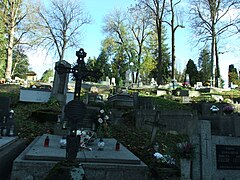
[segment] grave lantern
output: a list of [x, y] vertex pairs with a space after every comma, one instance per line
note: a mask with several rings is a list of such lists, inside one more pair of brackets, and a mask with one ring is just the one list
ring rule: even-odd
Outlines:
[[101, 137], [98, 143], [98, 150], [101, 150], [101, 152], [104, 148], [105, 143], [104, 142], [102, 138]]
[[159, 150], [159, 144], [156, 142], [153, 146], [153, 148], [155, 151], [156, 152], [160, 151]]

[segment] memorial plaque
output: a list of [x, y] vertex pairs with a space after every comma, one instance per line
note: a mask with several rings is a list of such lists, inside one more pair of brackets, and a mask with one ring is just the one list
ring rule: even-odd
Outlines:
[[234, 170], [240, 170], [240, 146], [226, 145], [216, 145], [216, 153], [217, 169]]

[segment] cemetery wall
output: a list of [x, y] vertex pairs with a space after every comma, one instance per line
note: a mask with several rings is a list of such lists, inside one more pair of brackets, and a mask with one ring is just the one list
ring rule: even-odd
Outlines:
[[[24, 89], [20, 89], [20, 94], [19, 101], [24, 102], [31, 102], [44, 103], [48, 101], [51, 95], [52, 91], [50, 90], [43, 89], [29, 88], [22, 88]], [[72, 100], [74, 96], [75, 95], [71, 92], [68, 92], [66, 95], [66, 102], [68, 102]]]
[[198, 120], [197, 113], [194, 111], [174, 110], [169, 110], [158, 112], [159, 113], [156, 117], [156, 111], [152, 110], [144, 110], [140, 109], [138, 110], [137, 110], [135, 115], [136, 123], [136, 127], [138, 128], [142, 128], [147, 129], [151, 131], [153, 126], [154, 121], [158, 123], [159, 125], [159, 129], [163, 131], [175, 131], [179, 133], [189, 134], [193, 134], [196, 133]]
[[229, 179], [240, 179], [240, 138], [238, 137], [217, 136], [212, 136], [212, 147], [213, 167], [213, 173], [212, 175], [213, 179], [221, 179], [225, 178], [226, 180]]
[[[200, 104], [193, 104], [190, 106], [198, 112], [198, 119], [202, 119], [207, 120], [211, 122], [211, 126], [212, 134], [216, 135], [231, 136], [240, 136], [240, 118], [239, 113], [225, 114], [222, 109], [228, 104], [224, 103], [204, 103]], [[214, 113], [210, 111], [210, 109], [212, 105], [216, 105], [219, 109], [219, 111]]]
[[212, 135], [211, 126], [211, 122], [206, 120], [200, 120], [199, 123], [198, 135], [192, 136], [191, 138], [195, 148], [195, 153], [194, 157], [192, 161], [192, 179], [197, 180], [202, 180], [200, 179], [209, 180], [235, 180], [240, 179], [240, 137], [220, 136]]

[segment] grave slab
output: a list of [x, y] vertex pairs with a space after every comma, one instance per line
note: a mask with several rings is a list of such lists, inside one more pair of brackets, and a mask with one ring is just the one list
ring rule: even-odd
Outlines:
[[[98, 144], [98, 139], [93, 142], [93, 143], [87, 146], [93, 150], [91, 151], [86, 151], [86, 150], [78, 152], [77, 159], [81, 161], [82, 162], [90, 162], [119, 163], [140, 164], [141, 162], [134, 154], [129, 151], [123, 146], [121, 146], [121, 151], [114, 151], [116, 140], [111, 138], [112, 139], [104, 139], [104, 141], [106, 145], [106, 147], [104, 147], [104, 151], [98, 151], [97, 142]], [[65, 158], [66, 150], [61, 148], [59, 142], [61, 138], [61, 136], [54, 135], [48, 134], [42, 135], [32, 148], [30, 148], [28, 152], [25, 155], [25, 159], [32, 160], [45, 160], [49, 161], [56, 160], [65, 160]], [[49, 136], [50, 141], [49, 143], [49, 147], [44, 147], [43, 144], [46, 137], [47, 136]]]
[[13, 143], [17, 140], [17, 137], [7, 137], [3, 136], [5, 137], [0, 137], [0, 151], [7, 146]]
[[[99, 151], [97, 146], [98, 138], [91, 144], [87, 146], [92, 149], [92, 151], [84, 150], [78, 152], [77, 158], [82, 164], [86, 174], [90, 179], [96, 179], [97, 177], [101, 179], [123, 179], [121, 178], [128, 179], [134, 176], [138, 179], [148, 179], [148, 167], [137, 157], [126, 148], [122, 145], [120, 145], [120, 151], [115, 151], [115, 146], [116, 140], [111, 138], [107, 139], [104, 139], [105, 145], [103, 151]], [[23, 177], [30, 176], [36, 179], [43, 179], [48, 173], [53, 166], [58, 162], [62, 160], [66, 160], [66, 149], [60, 148], [59, 142], [62, 136], [48, 134], [44, 134], [33, 141], [18, 158], [16, 158], [13, 164], [13, 167], [11, 179], [20, 179]], [[49, 147], [45, 147], [43, 146], [46, 136], [49, 136]]]
[[11, 173], [12, 164], [14, 160], [23, 150], [26, 146], [26, 142], [24, 139], [20, 139], [16, 137], [4, 137], [0, 138], [0, 179], [9, 179], [9, 177]]

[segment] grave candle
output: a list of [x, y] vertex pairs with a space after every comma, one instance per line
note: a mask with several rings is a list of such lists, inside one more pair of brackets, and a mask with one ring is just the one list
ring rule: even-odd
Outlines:
[[117, 140], [115, 147], [115, 151], [119, 151], [120, 149], [120, 144]]
[[44, 147], [49, 147], [49, 137], [48, 135], [45, 139], [44, 143]]

